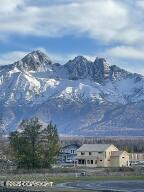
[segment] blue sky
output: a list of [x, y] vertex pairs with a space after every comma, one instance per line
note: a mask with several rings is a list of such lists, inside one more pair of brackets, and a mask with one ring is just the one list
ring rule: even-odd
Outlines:
[[63, 63], [77, 55], [83, 55], [92, 60], [96, 57], [105, 57], [110, 64], [115, 64], [130, 71], [144, 74], [144, 1], [142, 0], [34, 0], [1, 0], [0, 13], [0, 65], [8, 64], [20, 59], [26, 54], [34, 50], [39, 49], [47, 53], [52, 60]]

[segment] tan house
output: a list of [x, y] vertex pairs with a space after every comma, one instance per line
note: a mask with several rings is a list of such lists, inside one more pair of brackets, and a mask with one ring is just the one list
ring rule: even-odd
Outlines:
[[112, 152], [112, 154], [110, 158], [111, 160], [111, 167], [125, 167], [129, 166], [129, 154], [125, 151], [116, 151]]
[[118, 167], [129, 166], [129, 154], [125, 151], [119, 151], [117, 147], [116, 147], [112, 144], [83, 144], [77, 151], [77, 164], [78, 166], [97, 167]]

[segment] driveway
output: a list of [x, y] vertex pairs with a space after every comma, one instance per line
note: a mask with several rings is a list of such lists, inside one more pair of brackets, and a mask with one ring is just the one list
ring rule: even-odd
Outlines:
[[115, 191], [133, 192], [144, 192], [144, 180], [136, 180], [134, 181], [103, 181], [89, 182], [85, 181], [81, 182], [73, 182], [62, 184], [61, 185], [62, 187], [69, 188], [85, 189], [92, 190], [100, 190], [113, 191], [117, 192]]

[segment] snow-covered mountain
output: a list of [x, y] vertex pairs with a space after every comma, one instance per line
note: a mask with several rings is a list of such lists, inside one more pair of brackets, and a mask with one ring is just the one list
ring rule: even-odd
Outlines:
[[88, 60], [82, 56], [79, 56], [69, 61], [65, 65], [61, 65], [50, 60], [48, 56], [40, 51], [34, 51], [27, 55], [21, 60], [10, 65], [0, 66], [0, 119], [1, 127], [6, 133], [17, 128], [22, 119], [29, 118], [36, 116], [46, 123], [52, 121], [57, 124], [58, 129], [61, 134], [66, 134], [92, 136], [97, 135], [106, 136], [113, 135], [117, 136], [121, 135], [128, 136], [144, 136], [144, 77], [141, 75], [131, 73], [114, 65], [109, 65], [105, 59], [97, 57], [94, 62]]

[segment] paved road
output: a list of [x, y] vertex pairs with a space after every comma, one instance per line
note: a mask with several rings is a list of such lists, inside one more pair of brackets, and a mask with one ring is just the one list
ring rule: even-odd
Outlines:
[[89, 182], [79, 182], [67, 183], [62, 186], [76, 188], [80, 189], [103, 190], [110, 190], [108, 191], [112, 190], [116, 192], [116, 191], [133, 192], [144, 192], [144, 180], [140, 180], [136, 181], [105, 181]]

